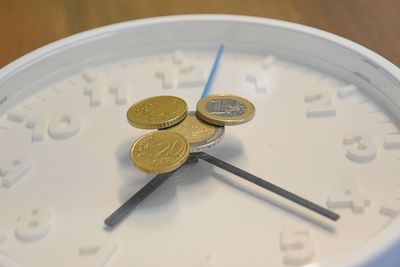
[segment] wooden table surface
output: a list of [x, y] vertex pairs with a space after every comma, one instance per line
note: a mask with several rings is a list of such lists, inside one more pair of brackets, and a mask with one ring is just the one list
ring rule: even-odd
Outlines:
[[85, 30], [113, 23], [148, 17], [179, 14], [212, 13], [237, 14], [274, 18], [303, 24], [319, 28], [345, 37], [361, 44], [379, 53], [400, 67], [400, 0], [0, 0], [0, 67], [29, 52], [46, 44], [66, 36]]

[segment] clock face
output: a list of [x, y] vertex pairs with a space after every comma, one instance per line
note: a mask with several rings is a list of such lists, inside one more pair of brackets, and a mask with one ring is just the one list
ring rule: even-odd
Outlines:
[[[3, 69], [0, 75], [0, 191], [0, 266], [214, 266], [327, 266], [339, 261], [344, 266], [354, 260], [365, 265], [373, 260], [391, 266], [389, 261], [379, 257], [397, 246], [392, 237], [399, 233], [397, 213], [400, 209], [400, 152], [398, 70], [375, 54], [338, 37], [300, 26], [260, 19], [217, 16], [189, 16], [140, 21], [108, 27], [63, 40]], [[210, 154], [340, 214], [340, 220], [333, 222], [205, 162], [185, 165], [137, 207], [125, 220], [112, 230], [104, 227], [104, 219], [155, 176], [136, 169], [130, 161], [130, 147], [135, 140], [150, 131], [133, 128], [127, 121], [126, 112], [133, 103], [148, 97], [160, 95], [178, 96], [187, 102], [189, 110], [195, 110], [212, 67], [220, 43], [226, 44], [210, 93], [234, 94], [250, 100], [256, 108], [256, 116], [249, 123], [225, 128], [225, 135], [219, 143], [206, 151]]]

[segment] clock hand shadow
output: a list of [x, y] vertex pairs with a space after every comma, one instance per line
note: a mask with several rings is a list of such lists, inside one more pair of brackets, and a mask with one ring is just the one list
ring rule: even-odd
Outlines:
[[250, 187], [244, 186], [221, 174], [216, 172], [215, 168], [207, 168], [207, 175], [211, 176], [221, 182], [231, 186], [238, 191], [245, 193], [254, 198], [258, 199], [267, 203], [275, 208], [282, 210], [287, 213], [298, 218], [323, 230], [332, 234], [335, 234], [336, 228], [330, 224], [318, 219], [299, 210], [272, 198], [268, 196], [264, 193], [258, 192]]

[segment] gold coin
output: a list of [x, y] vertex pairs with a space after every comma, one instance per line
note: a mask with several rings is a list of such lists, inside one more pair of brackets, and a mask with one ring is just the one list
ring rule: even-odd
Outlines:
[[189, 144], [191, 153], [203, 151], [210, 147], [215, 145], [221, 140], [224, 134], [224, 126], [215, 126], [197, 118], [194, 111], [190, 111], [185, 119], [180, 123], [172, 127], [166, 129], [163, 131], [172, 131], [180, 134], [185, 137]]
[[180, 167], [187, 159], [189, 155], [189, 145], [186, 139], [180, 134], [170, 131], [156, 131], [145, 135], [135, 141], [131, 149], [131, 159], [134, 165], [139, 169], [145, 172], [154, 173], [164, 173], [172, 171]]
[[182, 99], [174, 96], [157, 96], [155, 97], [151, 97], [140, 101], [136, 103], [130, 107], [127, 113], [127, 118], [129, 123], [133, 126], [137, 128], [144, 129], [161, 129], [169, 127], [174, 125], [182, 121], [186, 117], [187, 113], [187, 106], [186, 102]]
[[224, 126], [225, 125], [236, 125], [244, 123], [250, 120], [254, 117], [255, 113], [255, 108], [253, 104], [249, 101], [241, 97], [232, 95], [221, 94], [219, 95], [210, 95], [200, 100], [197, 104], [197, 111], [196, 115], [207, 122], [216, 125]]

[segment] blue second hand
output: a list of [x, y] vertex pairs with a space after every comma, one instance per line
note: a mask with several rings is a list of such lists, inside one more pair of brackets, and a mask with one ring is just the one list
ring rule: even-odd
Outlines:
[[214, 62], [210, 73], [206, 84], [203, 90], [201, 97], [202, 98], [206, 97], [208, 94], [214, 78], [217, 71], [221, 55], [224, 49], [224, 45], [222, 43], [219, 48]]

